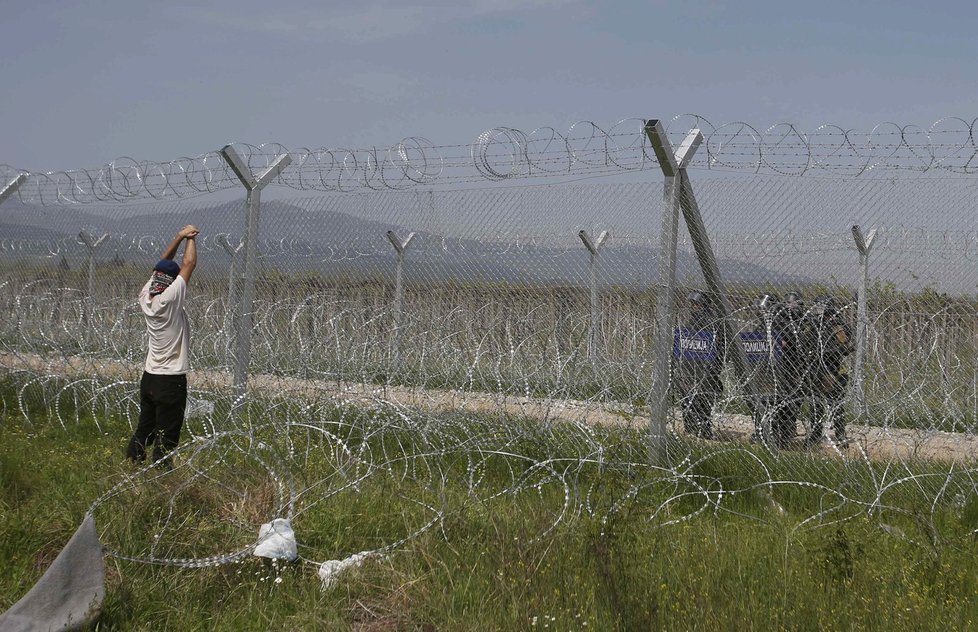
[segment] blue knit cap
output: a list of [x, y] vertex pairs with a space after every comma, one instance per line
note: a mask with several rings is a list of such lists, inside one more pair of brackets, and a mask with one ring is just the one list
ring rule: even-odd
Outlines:
[[154, 268], [154, 271], [162, 272], [172, 277], [178, 276], [180, 272], [180, 266], [175, 261], [168, 259], [163, 259], [158, 262]]
[[180, 266], [173, 261], [168, 259], [163, 259], [158, 262], [155, 267], [150, 281], [149, 296], [153, 297], [160, 294], [170, 286], [179, 274], [180, 270]]

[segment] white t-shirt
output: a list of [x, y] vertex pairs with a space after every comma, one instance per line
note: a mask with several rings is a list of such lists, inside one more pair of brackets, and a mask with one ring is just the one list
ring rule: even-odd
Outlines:
[[187, 285], [184, 279], [178, 276], [170, 286], [160, 294], [153, 297], [149, 296], [150, 281], [143, 287], [139, 295], [139, 305], [145, 317], [148, 334], [148, 351], [144, 369], [148, 373], [162, 375], [177, 375], [186, 374], [189, 370], [189, 323], [184, 307], [186, 297]]

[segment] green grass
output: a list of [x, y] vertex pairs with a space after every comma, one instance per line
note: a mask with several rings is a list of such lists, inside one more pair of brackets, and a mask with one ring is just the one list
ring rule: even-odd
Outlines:
[[[686, 477], [656, 475], [641, 465], [642, 437], [619, 430], [597, 429], [594, 440], [607, 447], [603, 463], [579, 464], [589, 449], [575, 432], [519, 419], [429, 418], [445, 425], [422, 433], [396, 414], [335, 407], [317, 420], [333, 432], [333, 440], [309, 435], [298, 426], [278, 433], [273, 425], [256, 426], [251, 450], [267, 464], [288, 464], [300, 497], [294, 522], [302, 557], [320, 562], [408, 540], [349, 573], [332, 590], [322, 591], [312, 562], [276, 565], [257, 559], [198, 569], [142, 564], [107, 556], [107, 602], [98, 630], [280, 630], [347, 629], [380, 630], [660, 630], [817, 629], [968, 630], [978, 622], [978, 577], [974, 572], [978, 504], [966, 470], [949, 487], [947, 469], [921, 462], [899, 467], [816, 459], [804, 454], [772, 456], [760, 450], [712, 444], [677, 444], [675, 469]], [[254, 539], [258, 524], [276, 511], [275, 480], [257, 458], [226, 449], [240, 437], [219, 441], [194, 458], [207, 477], [191, 476], [186, 468], [139, 474], [120, 459], [130, 430], [122, 418], [100, 417], [98, 430], [90, 413], [70, 410], [73, 399], [63, 396], [62, 413], [79, 423], [35, 418], [30, 425], [12, 407], [10, 383], [2, 388], [6, 408], [0, 428], [0, 609], [6, 609], [30, 588], [71, 535], [94, 500], [129, 476], [134, 482], [95, 510], [102, 543], [127, 554], [144, 555], [162, 533], [158, 552], [171, 557], [221, 556]], [[272, 408], [277, 419], [302, 420], [301, 401]], [[268, 422], [268, 402], [255, 402], [244, 423]], [[564, 513], [564, 488], [551, 472], [573, 481], [569, 511]], [[372, 463], [377, 468], [356, 487], [345, 486]], [[434, 507], [444, 515], [434, 527], [408, 538], [432, 520]], [[909, 484], [887, 485], [912, 473], [919, 477]], [[422, 459], [399, 458], [426, 450], [432, 455]], [[886, 488], [875, 510], [868, 507], [879, 490]], [[715, 501], [706, 506], [697, 485]]]

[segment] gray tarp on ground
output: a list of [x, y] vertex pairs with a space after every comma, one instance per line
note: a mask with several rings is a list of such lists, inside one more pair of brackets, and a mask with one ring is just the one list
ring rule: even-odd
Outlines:
[[100, 614], [105, 594], [102, 549], [96, 532], [94, 520], [91, 514], [87, 514], [81, 525], [45, 573], [30, 591], [7, 611], [0, 616], [0, 630], [7, 632], [63, 631], [80, 629], [92, 624]]

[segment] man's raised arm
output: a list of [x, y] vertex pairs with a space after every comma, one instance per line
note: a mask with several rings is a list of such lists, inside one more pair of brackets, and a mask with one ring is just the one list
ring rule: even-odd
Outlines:
[[193, 229], [186, 237], [186, 244], [181, 265], [180, 275], [188, 284], [197, 263], [197, 256], [196, 237], [199, 232], [195, 227], [187, 226]]

